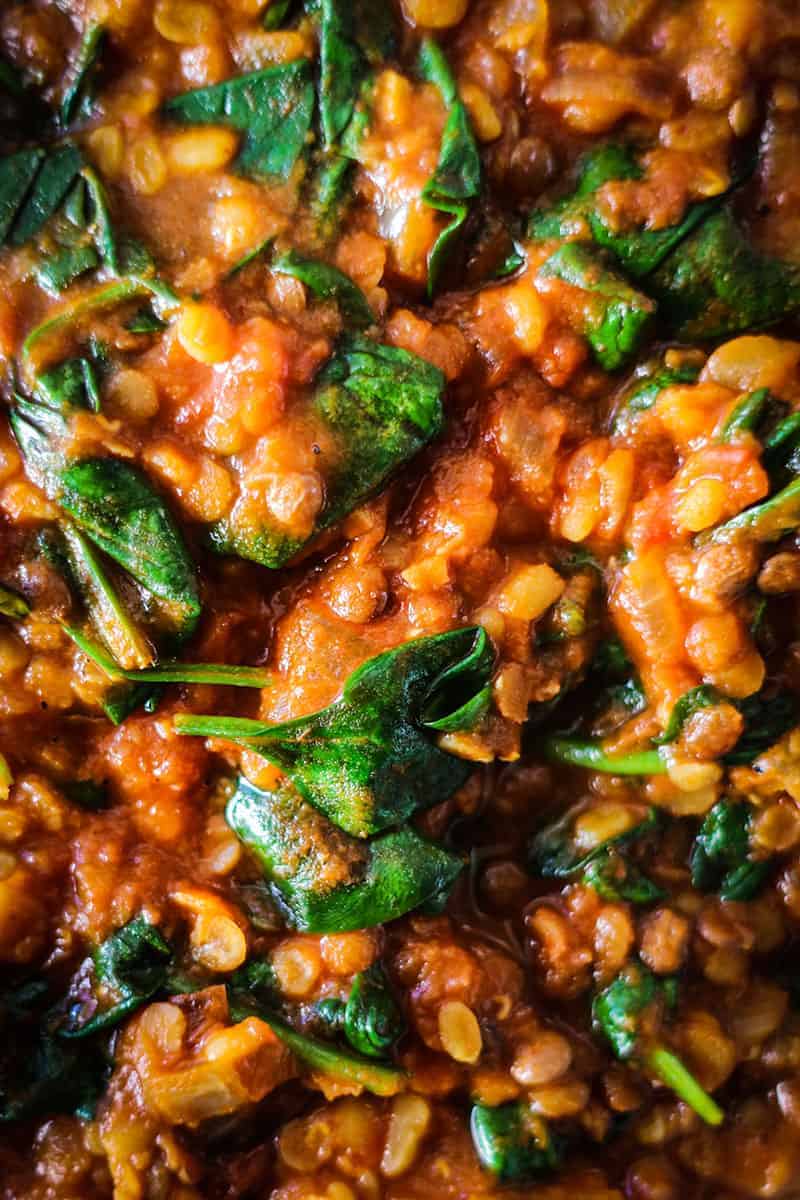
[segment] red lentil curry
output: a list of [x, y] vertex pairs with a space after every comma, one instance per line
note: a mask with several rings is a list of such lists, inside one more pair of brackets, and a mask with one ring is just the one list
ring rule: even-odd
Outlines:
[[0, 681], [0, 1195], [3, 1200], [484, 1200], [539, 1195], [547, 1200], [710, 1200], [800, 1196], [800, 543], [800, 12], [794, 0], [520, 0], [11, 0], [0, 13]]

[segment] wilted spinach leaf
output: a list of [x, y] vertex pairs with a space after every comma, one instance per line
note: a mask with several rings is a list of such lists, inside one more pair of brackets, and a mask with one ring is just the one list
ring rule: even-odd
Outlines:
[[123, 567], [146, 590], [172, 606], [177, 623], [185, 629], [193, 628], [199, 616], [200, 606], [196, 574], [179, 529], [163, 501], [145, 475], [129, 464], [113, 458], [98, 458], [77, 461], [62, 471], [58, 483], [57, 501], [95, 544]]
[[676, 982], [674, 978], [658, 978], [641, 963], [631, 963], [603, 990], [596, 995], [592, 1007], [592, 1018], [595, 1029], [607, 1038], [616, 1056], [623, 1061], [635, 1060], [645, 1066], [692, 1108], [707, 1124], [720, 1125], [725, 1115], [712, 1098], [706, 1093], [677, 1056], [660, 1044], [655, 1034], [666, 1010], [674, 1007], [676, 996]]
[[472, 1108], [470, 1123], [471, 1134], [476, 1153], [483, 1167], [503, 1183], [532, 1183], [557, 1169], [563, 1158], [563, 1141], [550, 1133], [539, 1121], [535, 1131], [526, 1122], [526, 1110], [524, 1104], [515, 1102], [494, 1107], [476, 1104]]
[[324, 147], [329, 150], [336, 146], [352, 119], [362, 86], [371, 66], [385, 60], [394, 48], [393, 23], [390, 7], [363, 0], [307, 0], [306, 8], [317, 24], [319, 41], [319, 108]]
[[588, 341], [598, 362], [605, 370], [612, 371], [621, 367], [638, 349], [650, 326], [657, 307], [650, 298], [632, 287], [626, 280], [605, 262], [600, 252], [572, 241], [563, 245], [551, 255], [539, 269], [538, 280], [558, 280], [583, 294], [579, 330]]
[[314, 109], [314, 89], [309, 63], [302, 59], [234, 78], [209, 87], [181, 94], [166, 102], [162, 110], [166, 118], [183, 123], [223, 125], [242, 134], [242, 143], [232, 168], [239, 173], [260, 180], [287, 179], [306, 146]]
[[584, 811], [585, 806], [581, 804], [570, 809], [562, 816], [536, 833], [529, 846], [528, 857], [530, 870], [545, 878], [570, 878], [579, 875], [587, 869], [591, 863], [613, 848], [617, 853], [624, 847], [651, 835], [660, 827], [659, 811], [651, 807], [641, 816], [635, 809], [631, 810], [630, 824], [627, 829], [600, 842], [589, 850], [584, 849], [577, 841], [576, 823]]
[[84, 118], [90, 115], [95, 102], [93, 93], [101, 57], [106, 39], [106, 31], [102, 25], [91, 22], [84, 31], [73, 68], [72, 80], [63, 97], [60, 112], [61, 123], [66, 128], [77, 118]]
[[717, 891], [723, 900], [749, 901], [762, 889], [772, 869], [772, 864], [767, 860], [755, 860], [750, 857], [750, 828], [753, 812], [752, 807], [746, 802], [734, 802], [724, 799], [718, 802], [706, 816], [692, 848], [690, 860], [693, 886], [702, 891]]
[[468, 705], [472, 697], [483, 691], [491, 678], [493, 655], [484, 629], [471, 627], [413, 640], [368, 660], [348, 678], [340, 698], [320, 712], [275, 725], [240, 719], [179, 715], [174, 723], [180, 732], [231, 738], [263, 755], [289, 776], [301, 794], [343, 830], [359, 838], [401, 823], [417, 810], [444, 799], [465, 782], [472, 769], [468, 763], [439, 749], [428, 729], [428, 715], [439, 724]]
[[423, 188], [422, 197], [427, 204], [452, 218], [439, 235], [428, 257], [428, 295], [433, 295], [445, 263], [460, 230], [467, 218], [471, 203], [479, 196], [481, 185], [481, 162], [470, 121], [445, 55], [434, 41], [427, 39], [422, 44], [419, 57], [419, 69], [423, 78], [437, 87], [448, 110], [448, 115], [442, 138], [439, 159], [435, 172]]
[[328, 263], [307, 257], [294, 250], [289, 250], [275, 257], [270, 264], [272, 271], [290, 276], [302, 282], [317, 299], [333, 300], [339, 307], [346, 324], [355, 329], [365, 329], [375, 322], [375, 318], [363, 292], [347, 275]]
[[31, 613], [29, 606], [24, 598], [15, 591], [0, 584], [0, 614], [15, 620], [22, 620]]
[[372, 927], [393, 920], [423, 904], [444, 903], [463, 864], [460, 859], [424, 839], [406, 827], [366, 840], [350, 837], [309, 804], [288, 784], [273, 792], [262, 792], [241, 777], [225, 811], [228, 824], [260, 863], [273, 894], [295, 927], [306, 932], [327, 933]]
[[[445, 378], [437, 368], [407, 351], [356, 336], [342, 338], [335, 354], [316, 379], [311, 412], [330, 432], [337, 446], [332, 455], [322, 447], [317, 466], [325, 481], [326, 497], [311, 537], [335, 524], [381, 487], [395, 470], [406, 463], [439, 432], [443, 419], [441, 399]], [[209, 532], [212, 545], [222, 553], [234, 553], [271, 567], [284, 566], [310, 539], [293, 536], [274, 523], [258, 529], [243, 528], [234, 513], [212, 526]]]
[[[156, 927], [140, 916], [136, 917], [105, 940], [95, 951], [89, 975], [80, 977], [79, 994], [73, 1001], [67, 998], [67, 1012], [58, 1032], [63, 1038], [84, 1038], [114, 1027], [144, 1004], [164, 985], [173, 956], [171, 948]], [[109, 1007], [101, 1007], [94, 993], [98, 986], [115, 997]], [[91, 990], [85, 992], [87, 982]]]
[[365, 971], [355, 975], [348, 1000], [333, 999], [323, 1000], [316, 1005], [316, 1013], [326, 1030], [331, 1033], [342, 1033], [353, 1048], [368, 1057], [384, 1058], [405, 1032], [406, 1025], [383, 967], [378, 962]]

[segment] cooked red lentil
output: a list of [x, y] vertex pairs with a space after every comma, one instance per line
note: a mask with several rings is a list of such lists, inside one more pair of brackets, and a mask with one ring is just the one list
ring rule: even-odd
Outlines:
[[0, 13], [0, 860], [0, 1197], [4, 1200], [515, 1200], [716, 1200], [800, 1196], [800, 341], [800, 16], [795, 0], [7, 0]]

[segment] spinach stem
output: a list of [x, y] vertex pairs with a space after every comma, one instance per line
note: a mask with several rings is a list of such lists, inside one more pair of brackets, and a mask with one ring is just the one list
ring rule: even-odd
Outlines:
[[619, 756], [608, 755], [600, 741], [586, 740], [554, 736], [545, 739], [542, 747], [544, 755], [551, 762], [580, 767], [600, 772], [618, 775], [650, 775], [665, 774], [667, 770], [666, 764], [657, 750], [642, 750]]
[[677, 1056], [664, 1047], [656, 1046], [647, 1053], [645, 1063], [655, 1075], [681, 1099], [685, 1101], [707, 1124], [718, 1126], [725, 1120], [725, 1114], [708, 1093], [703, 1089]]

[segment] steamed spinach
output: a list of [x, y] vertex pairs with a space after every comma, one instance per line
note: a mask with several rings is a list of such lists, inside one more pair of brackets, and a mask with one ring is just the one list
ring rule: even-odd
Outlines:
[[[335, 524], [385, 484], [390, 475], [422, 449], [440, 431], [444, 417], [441, 400], [445, 378], [438, 369], [412, 353], [353, 335], [341, 339], [336, 352], [317, 378], [311, 406], [313, 415], [331, 434], [335, 447], [331, 452], [322, 447], [317, 461], [325, 482], [325, 500], [311, 537]], [[234, 513], [211, 526], [209, 534], [212, 545], [222, 553], [233, 553], [274, 568], [284, 565], [312, 539], [292, 535], [276, 523], [264, 522], [263, 528], [243, 528]]]
[[347, 325], [355, 329], [363, 330], [375, 322], [375, 318], [363, 292], [346, 274], [326, 262], [305, 256], [294, 250], [289, 250], [275, 257], [269, 266], [273, 272], [290, 276], [302, 282], [317, 299], [332, 300], [337, 304]]
[[[139, 915], [104, 941], [94, 953], [88, 974], [79, 974], [74, 995], [67, 997], [64, 1018], [58, 1030], [60, 1036], [69, 1039], [82, 1039], [112, 1028], [141, 1007], [165, 984], [174, 953], [156, 926]], [[109, 1006], [101, 1005], [95, 994], [98, 987], [106, 994], [111, 993], [114, 998]]]
[[16, 592], [0, 584], [0, 614], [15, 620], [23, 620], [30, 614], [30, 608], [23, 596]]
[[690, 204], [683, 218], [675, 224], [662, 229], [650, 229], [645, 225], [620, 232], [599, 201], [598, 192], [606, 184], [617, 181], [642, 179], [645, 173], [639, 157], [630, 147], [615, 143], [609, 143], [588, 153], [581, 162], [576, 190], [549, 210], [534, 212], [529, 223], [529, 236], [536, 240], [573, 238], [577, 235], [584, 240], [590, 240], [612, 253], [627, 273], [637, 279], [646, 277], [695, 229], [724, 202], [727, 193]]
[[0, 159], [0, 241], [15, 247], [21, 246], [36, 236], [59, 209], [78, 178], [83, 165], [80, 151], [72, 144], [68, 142], [47, 151], [37, 148], [19, 151]]
[[128, 572], [146, 591], [165, 602], [174, 617], [175, 626], [185, 635], [195, 627], [200, 614], [200, 603], [195, 569], [186, 549], [182, 534], [163, 501], [145, 475], [130, 464], [111, 458], [78, 460], [60, 472], [56, 498], [60, 505], [95, 544]]
[[351, 1086], [355, 1085], [377, 1096], [391, 1096], [402, 1090], [405, 1082], [405, 1073], [397, 1068], [369, 1060], [315, 1038], [299, 1033], [286, 1021], [276, 1014], [269, 1003], [265, 1004], [263, 998], [246, 987], [232, 982], [228, 987], [231, 1016], [237, 1022], [249, 1016], [256, 1016], [267, 1023], [298, 1060], [306, 1064], [316, 1072], [329, 1076]]
[[663, 733], [653, 738], [653, 743], [659, 746], [673, 743], [679, 738], [686, 722], [698, 711], [722, 703], [724, 698], [712, 687], [705, 685], [700, 685], [683, 694], [673, 707]]
[[352, 120], [363, 84], [373, 67], [385, 61], [391, 54], [394, 47], [393, 20], [390, 7], [361, 0], [306, 0], [306, 9], [317, 24], [319, 44], [319, 108], [323, 145], [328, 152], [337, 146]]
[[661, 1044], [656, 1033], [666, 1010], [674, 1007], [676, 991], [674, 979], [657, 977], [640, 963], [631, 963], [604, 989], [595, 996], [592, 1007], [592, 1018], [595, 1029], [606, 1037], [616, 1057], [622, 1060], [641, 1063], [696, 1112], [707, 1124], [720, 1125], [725, 1115], [711, 1096], [706, 1093], [676, 1055]]
[[76, 119], [90, 117], [94, 104], [94, 91], [99, 67], [107, 36], [105, 28], [97, 23], [90, 23], [84, 31], [73, 68], [73, 79], [64, 94], [60, 110], [61, 123], [66, 128]]
[[333, 1033], [341, 1033], [355, 1050], [368, 1057], [385, 1058], [404, 1033], [406, 1025], [385, 972], [380, 964], [376, 963], [365, 971], [355, 975], [348, 1000], [333, 999], [320, 1001], [316, 1006], [316, 1014], [326, 1029]]
[[422, 198], [428, 205], [449, 217], [449, 222], [439, 235], [428, 257], [428, 296], [433, 295], [446, 262], [469, 213], [471, 205], [479, 196], [481, 187], [481, 166], [480, 157], [467, 111], [459, 96], [457, 86], [444, 53], [434, 41], [425, 38], [420, 50], [419, 71], [423, 78], [437, 87], [448, 111], [436, 170], [423, 189]]
[[659, 312], [677, 336], [686, 341], [712, 340], [770, 326], [800, 309], [800, 267], [763, 254], [753, 248], [728, 207], [708, 217], [661, 265], [647, 283], [659, 304]]
[[226, 821], [262, 866], [270, 889], [294, 927], [305, 932], [328, 933], [373, 927], [398, 918], [423, 904], [439, 906], [444, 903], [463, 865], [460, 859], [424, 839], [406, 827], [366, 840], [350, 837], [309, 804], [288, 784], [273, 792], [263, 792], [241, 777], [226, 809]]
[[714, 891], [725, 901], [744, 901], [752, 899], [763, 889], [773, 867], [769, 860], [755, 860], [750, 857], [750, 829], [754, 811], [748, 803], [722, 799], [706, 815], [692, 848], [690, 861], [693, 887], [705, 892]]
[[649, 904], [663, 898], [664, 893], [632, 863], [625, 851], [653, 835], [660, 826], [659, 813], [651, 808], [639, 821], [632, 815], [633, 822], [629, 828], [604, 840], [587, 851], [576, 844], [575, 823], [583, 810], [580, 805], [538, 832], [531, 841], [528, 853], [529, 870], [543, 877], [578, 880], [597, 891], [604, 899], [623, 900], [638, 904]]
[[237, 77], [215, 85], [181, 94], [166, 102], [161, 110], [167, 119], [189, 125], [208, 124], [225, 126], [241, 134], [243, 140], [232, 168], [240, 174], [260, 180], [279, 179], [286, 180], [305, 149], [311, 129], [315, 98], [310, 66], [306, 60], [298, 60]]
[[74, 627], [65, 626], [65, 632], [80, 649], [113, 680], [138, 684], [159, 683], [163, 684], [172, 683], [184, 684], [197, 683], [261, 688], [269, 686], [272, 681], [271, 673], [261, 668], [212, 663], [163, 661], [156, 666], [146, 666], [134, 669], [127, 669]]
[[649, 410], [653, 407], [662, 391], [669, 387], [696, 382], [699, 375], [699, 366], [690, 362], [683, 363], [675, 367], [668, 367], [661, 359], [649, 363], [642, 369], [637, 369], [631, 381], [625, 388], [615, 405], [611, 429], [612, 433], [625, 435], [631, 432], [641, 414]]
[[596, 251], [576, 243], [563, 244], [539, 269], [538, 278], [543, 281], [557, 280], [583, 294], [580, 332], [586, 337], [598, 362], [605, 370], [612, 371], [621, 367], [640, 346], [649, 329], [656, 307], [652, 300], [636, 290], [621, 276], [608, 266]]
[[470, 1121], [470, 1131], [477, 1156], [482, 1165], [502, 1183], [532, 1183], [556, 1170], [561, 1163], [563, 1155], [563, 1143], [548, 1131], [542, 1121], [530, 1126], [526, 1120], [526, 1108], [520, 1101], [493, 1107], [477, 1104], [473, 1105]]
[[463, 720], [475, 720], [470, 701], [484, 692], [491, 678], [494, 655], [484, 630], [472, 627], [410, 641], [368, 660], [349, 677], [339, 699], [316, 713], [275, 725], [245, 719], [179, 714], [174, 723], [181, 733], [228, 738], [257, 752], [287, 773], [300, 793], [340, 828], [359, 838], [374, 834], [402, 822], [418, 810], [445, 798], [465, 782], [471, 771], [470, 764], [437, 748], [430, 728], [451, 728], [453, 714], [467, 712]]

